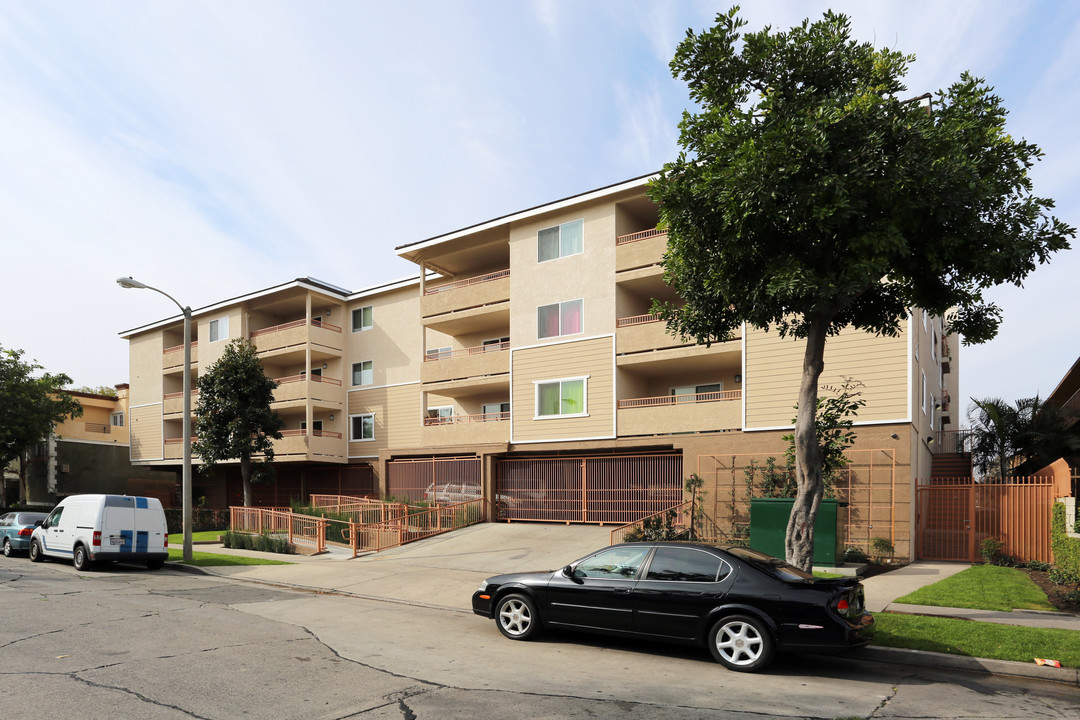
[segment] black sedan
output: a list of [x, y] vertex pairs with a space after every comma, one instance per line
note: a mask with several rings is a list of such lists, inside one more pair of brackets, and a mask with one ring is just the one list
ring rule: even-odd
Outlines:
[[868, 644], [874, 632], [874, 618], [864, 610], [863, 588], [857, 578], [821, 579], [751, 548], [690, 543], [661, 542], [653, 543], [627, 543], [604, 548], [557, 571], [499, 575], [484, 581], [472, 597], [473, 613], [495, 619], [499, 630], [508, 638], [522, 641], [536, 636], [544, 627], [561, 628], [707, 646], [716, 660], [733, 671], [754, 672], [768, 664], [776, 651], [824, 652], [851, 649]]

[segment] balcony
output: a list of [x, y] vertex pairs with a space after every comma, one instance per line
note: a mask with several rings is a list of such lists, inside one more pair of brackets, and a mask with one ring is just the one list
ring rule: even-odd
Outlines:
[[319, 375], [308, 375], [301, 374], [275, 378], [279, 386], [274, 392], [273, 404], [286, 403], [304, 403], [310, 399], [321, 406], [326, 403], [330, 403], [329, 407], [340, 409], [344, 398], [341, 380]]
[[616, 272], [639, 268], [660, 263], [667, 248], [667, 232], [654, 228], [647, 230], [616, 237]]
[[509, 342], [504, 342], [438, 353], [431, 353], [425, 356], [421, 371], [421, 381], [427, 383], [509, 373], [509, 353], [503, 352], [509, 348]]
[[[279, 355], [292, 350], [302, 350], [310, 343], [313, 347], [313, 357], [332, 357], [340, 355], [343, 346], [342, 331], [341, 327], [319, 320], [300, 319], [295, 321], [251, 331], [250, 337], [260, 355]], [[321, 353], [315, 351], [320, 348]]]
[[618, 400], [617, 405], [618, 436], [649, 435], [726, 430], [737, 430], [741, 428], [742, 390], [734, 390], [683, 395]]
[[[183, 438], [166, 438], [164, 441], [164, 460], [183, 460]], [[191, 436], [191, 442], [198, 440], [197, 436]]]
[[426, 287], [421, 302], [421, 310], [423, 318], [450, 313], [455, 313], [475, 308], [480, 308], [500, 303], [508, 303], [510, 296], [510, 269], [504, 269], [432, 287]]
[[[164, 370], [182, 369], [184, 361], [183, 344], [170, 347], [163, 349], [163, 355], [162, 366]], [[191, 362], [193, 366], [197, 363], [198, 355], [198, 344], [196, 340], [191, 343]]]
[[[163, 395], [163, 415], [182, 414], [183, 410], [183, 391], [177, 392], [167, 393]], [[199, 394], [197, 389], [190, 392], [193, 412]]]
[[633, 353], [668, 348], [672, 348], [696, 344], [694, 340], [681, 340], [677, 335], [673, 335], [667, 332], [667, 324], [658, 317], [650, 314], [619, 318], [616, 322], [616, 346], [618, 354]]
[[282, 459], [302, 460], [307, 459], [333, 459], [344, 460], [346, 453], [346, 444], [343, 439], [343, 433], [323, 430], [304, 430], [281, 430], [282, 438], [274, 441], [275, 460]]
[[458, 415], [446, 417], [424, 418], [423, 444], [429, 446], [470, 445], [480, 443], [508, 443], [510, 412], [498, 412], [473, 415]]

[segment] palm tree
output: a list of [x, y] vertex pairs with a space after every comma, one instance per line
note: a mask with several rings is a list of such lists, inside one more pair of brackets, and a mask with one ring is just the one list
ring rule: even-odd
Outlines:
[[1003, 479], [1008, 476], [1008, 468], [1014, 452], [1019, 416], [1018, 408], [999, 398], [987, 398], [979, 401], [973, 398], [973, 404], [968, 411], [968, 419], [971, 426], [971, 445], [972, 459], [975, 466], [984, 476], [991, 475], [992, 471], [997, 470], [997, 476]]
[[972, 457], [977, 469], [985, 475], [995, 475], [1003, 480], [1010, 475], [1037, 471], [1061, 457], [1067, 457], [1080, 451], [1080, 437], [1069, 431], [1070, 411], [1043, 402], [1037, 396], [1018, 400], [1011, 404], [999, 398], [975, 399], [967, 414], [971, 424]]

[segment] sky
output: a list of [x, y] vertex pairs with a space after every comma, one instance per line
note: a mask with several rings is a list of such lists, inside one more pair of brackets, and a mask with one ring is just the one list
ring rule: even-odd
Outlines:
[[[119, 332], [176, 315], [175, 306], [159, 294], [117, 287], [116, 277], [133, 276], [196, 308], [306, 275], [355, 291], [416, 273], [417, 267], [396, 257], [395, 247], [658, 170], [678, 153], [677, 122], [690, 104], [685, 86], [667, 67], [687, 29], [706, 30], [729, 3], [654, 0], [480, 0], [147, 2], [10, 1], [0, 6], [0, 347], [21, 349], [51, 372], [65, 372], [77, 386], [109, 386], [128, 381], [127, 347]], [[966, 70], [988, 80], [1009, 110], [1008, 132], [1038, 144], [1046, 156], [1031, 172], [1037, 195], [1055, 199], [1058, 218], [1080, 226], [1080, 2], [890, 1], [831, 2], [745, 1], [748, 30], [789, 27], [831, 9], [851, 16], [855, 38], [917, 55], [906, 80], [911, 95], [946, 88]], [[987, 295], [1004, 309], [1004, 322], [995, 340], [960, 350], [961, 398], [1047, 396], [1080, 355], [1080, 248], [1058, 254], [1024, 281], [1024, 288], [1000, 287]]]

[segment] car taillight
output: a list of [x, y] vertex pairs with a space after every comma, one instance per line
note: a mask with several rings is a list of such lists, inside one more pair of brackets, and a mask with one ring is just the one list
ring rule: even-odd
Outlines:
[[94, 531], [92, 538], [92, 545], [95, 547], [101, 547], [101, 531]]
[[849, 609], [849, 605], [846, 599], [841, 599], [837, 605], [837, 610], [842, 613], [845, 613]]
[[28, 528], [23, 528], [19, 530], [18, 535], [21, 537], [27, 537], [32, 535], [33, 528], [26, 527]]

